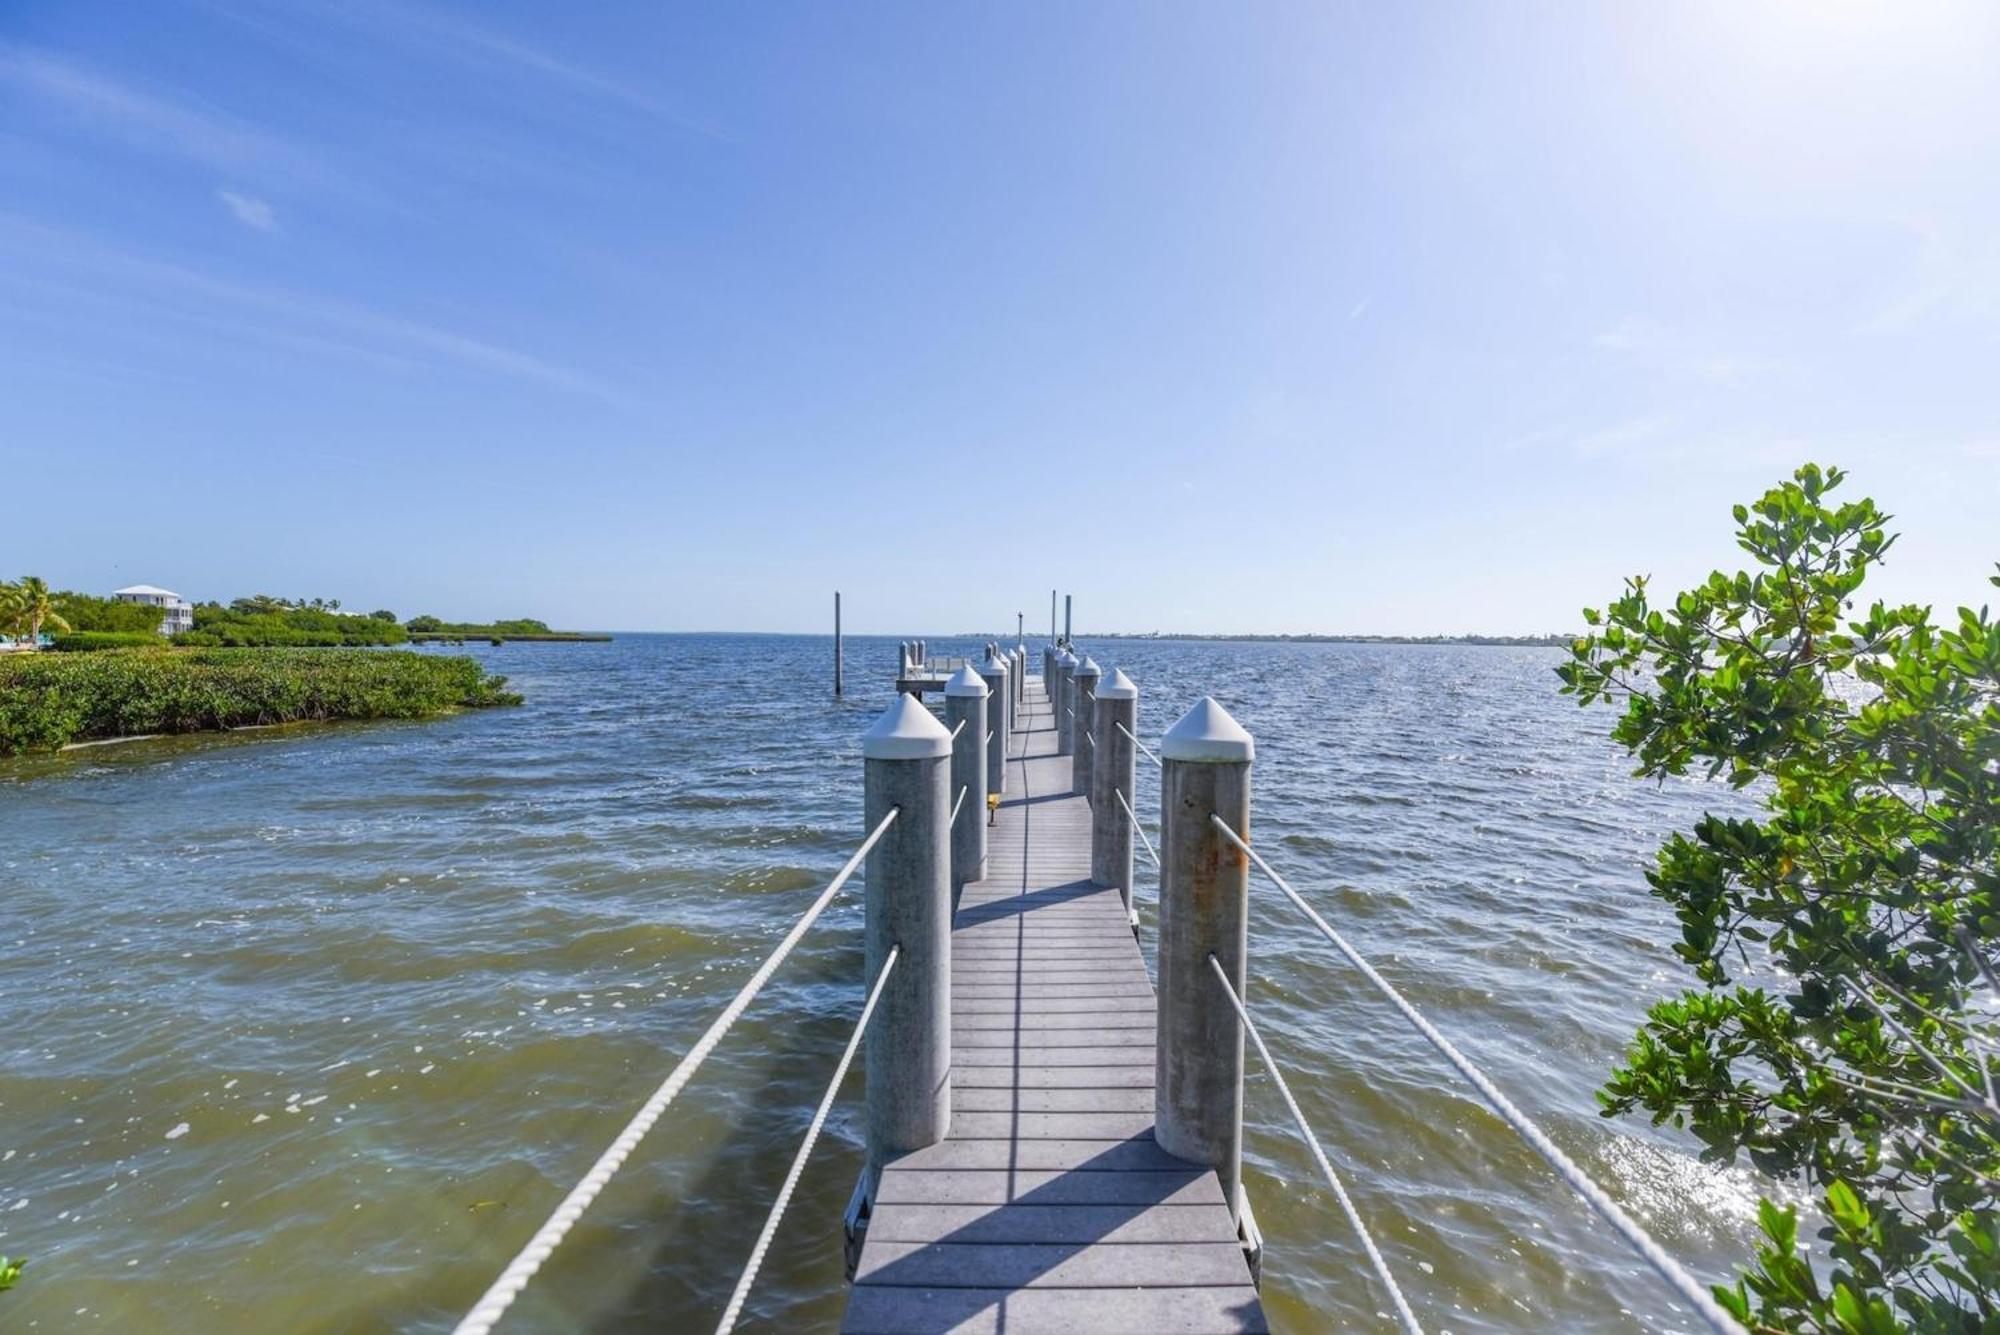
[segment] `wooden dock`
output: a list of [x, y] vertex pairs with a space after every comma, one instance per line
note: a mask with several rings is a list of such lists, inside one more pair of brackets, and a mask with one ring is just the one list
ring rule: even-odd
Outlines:
[[1090, 814], [1084, 797], [1071, 794], [1071, 757], [1057, 755], [1051, 708], [1038, 679], [1030, 679], [1007, 768], [1007, 786], [989, 842], [988, 879], [966, 885], [952, 929], [952, 1113], [948, 1139], [886, 1163], [863, 1242], [843, 1329], [858, 1333], [1090, 1331], [1095, 1335], [1267, 1330], [1248, 1262], [1215, 1171], [1168, 1155], [1154, 1142], [1155, 995], [1117, 889], [1090, 882]]

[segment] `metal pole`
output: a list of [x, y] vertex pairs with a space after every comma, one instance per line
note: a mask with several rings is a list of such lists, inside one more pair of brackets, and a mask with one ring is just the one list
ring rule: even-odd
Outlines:
[[969, 665], [959, 668], [944, 687], [945, 728], [956, 733], [951, 759], [950, 796], [956, 816], [950, 833], [952, 901], [954, 905], [964, 884], [984, 879], [986, 874], [986, 827], [984, 814], [987, 786], [987, 687], [982, 677]]
[[867, 1179], [870, 1200], [886, 1157], [944, 1140], [950, 1123], [951, 1011], [949, 808], [948, 784], [952, 750], [949, 733], [915, 697], [901, 694], [863, 735], [866, 828], [871, 829], [893, 809], [899, 813], [866, 862], [865, 977], [876, 977], [892, 945], [902, 949], [866, 1039]]
[[1209, 822], [1212, 813], [1248, 841], [1253, 740], [1212, 698], [1204, 698], [1168, 731], [1162, 743], [1161, 873], [1158, 942], [1158, 997], [1156, 1037], [1156, 1140], [1167, 1153], [1217, 1168], [1231, 1214], [1241, 1226], [1243, 1211], [1241, 1180], [1243, 1033], [1207, 962], [1214, 955], [1240, 996], [1244, 995], [1249, 861]]
[[1092, 770], [1090, 794], [1092, 829], [1091, 878], [1096, 884], [1118, 887], [1130, 921], [1136, 928], [1137, 916], [1133, 905], [1134, 823], [1129, 811], [1136, 811], [1136, 747], [1138, 691], [1124, 671], [1116, 669], [1097, 688], [1092, 723], [1097, 742]]
[[[987, 725], [993, 740], [988, 744], [986, 790], [988, 794], [1004, 792], [1005, 768], [1012, 728], [1008, 665], [996, 650], [979, 670], [988, 690]], [[973, 814], [983, 821], [986, 813], [982, 810]]]
[[1057, 641], [1057, 590], [1051, 589], [1051, 620], [1050, 641], [1053, 643]]
[[1063, 617], [1064, 634], [1063, 638], [1066, 643], [1073, 643], [1073, 638], [1071, 616], [1072, 595], [1065, 594], [1063, 601], [1064, 612]]
[[1092, 787], [1091, 777], [1094, 761], [1093, 718], [1096, 688], [1102, 671], [1092, 658], [1085, 656], [1073, 673], [1070, 690], [1073, 715], [1071, 791], [1088, 796]]
[[837, 699], [844, 694], [843, 685], [843, 647], [841, 605], [841, 594], [836, 590], [834, 597], [834, 692]]

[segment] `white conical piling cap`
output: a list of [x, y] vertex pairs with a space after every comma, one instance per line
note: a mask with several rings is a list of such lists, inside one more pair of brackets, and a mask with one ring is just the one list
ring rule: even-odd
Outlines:
[[1102, 675], [1102, 669], [1093, 659], [1086, 656], [1077, 666], [1075, 675], [1081, 677], [1097, 677]]
[[992, 652], [979, 670], [982, 677], [1004, 676], [1010, 671], [1007, 661], [996, 651]]
[[949, 757], [952, 747], [952, 736], [928, 709], [913, 695], [899, 694], [896, 701], [863, 733], [863, 756], [868, 759], [901, 760]]
[[947, 682], [944, 688], [944, 694], [948, 697], [965, 697], [984, 698], [988, 693], [988, 689], [983, 678], [968, 664], [960, 668]]
[[1074, 668], [1079, 661], [1069, 649], [1065, 648], [1059, 651], [1055, 661], [1059, 667]]
[[1229, 763], [1250, 762], [1254, 757], [1254, 740], [1213, 697], [1204, 697], [1167, 731], [1162, 741], [1160, 753], [1164, 759], [1202, 763]]
[[1113, 700], [1136, 699], [1138, 695], [1137, 687], [1121, 669], [1114, 669], [1108, 678], [1096, 688], [1095, 694], [1098, 699]]

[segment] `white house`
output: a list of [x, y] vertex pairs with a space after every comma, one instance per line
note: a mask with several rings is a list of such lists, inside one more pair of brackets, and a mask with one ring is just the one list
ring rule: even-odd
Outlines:
[[113, 596], [118, 600], [157, 607], [163, 610], [163, 619], [160, 634], [171, 635], [192, 629], [192, 605], [176, 593], [150, 585], [136, 585], [116, 590]]

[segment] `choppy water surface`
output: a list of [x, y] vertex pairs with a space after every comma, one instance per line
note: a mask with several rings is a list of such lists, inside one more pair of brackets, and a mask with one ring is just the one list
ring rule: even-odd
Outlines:
[[[469, 649], [527, 693], [526, 707], [418, 724], [353, 725], [126, 745], [0, 765], [0, 1252], [32, 1258], [23, 1287], [0, 1298], [7, 1329], [224, 1330], [443, 1329], [467, 1307], [859, 841], [859, 732], [888, 699], [894, 644], [850, 641], [847, 702], [828, 698], [830, 642], [812, 638], [625, 636], [612, 643]], [[1592, 1095], [1650, 1000], [1678, 986], [1671, 917], [1647, 895], [1640, 871], [1661, 834], [1729, 796], [1712, 788], [1639, 784], [1602, 736], [1609, 719], [1556, 696], [1552, 650], [1110, 642], [1088, 646], [1141, 683], [1141, 736], [1154, 736], [1196, 696], [1214, 693], [1257, 735], [1255, 836], [1279, 867], [1674, 1251], [1716, 1277], [1745, 1249], [1753, 1183], [1697, 1164], [1685, 1141], [1596, 1116]], [[1428, 1327], [1454, 1331], [1685, 1328], [1651, 1279], [1265, 884], [1253, 883], [1253, 1007]], [[707, 1329], [724, 1301], [860, 1003], [859, 886], [817, 929], [515, 1309], [521, 1330]], [[1378, 1327], [1386, 1305], [1266, 1079], [1252, 1076], [1248, 1180], [1268, 1245], [1263, 1292], [1280, 1328]], [[860, 1166], [856, 1076], [802, 1185], [748, 1315], [764, 1328], [828, 1329], [843, 1307], [839, 1216]]]

